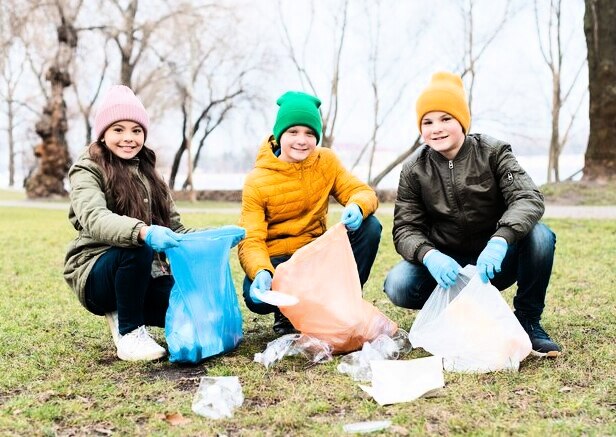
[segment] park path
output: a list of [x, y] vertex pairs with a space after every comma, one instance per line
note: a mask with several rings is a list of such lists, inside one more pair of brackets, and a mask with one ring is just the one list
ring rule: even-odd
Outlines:
[[[543, 218], [575, 218], [598, 219], [616, 219], [616, 205], [604, 206], [578, 206], [546, 204], [546, 210]], [[11, 207], [34, 208], [58, 210], [68, 210], [68, 203], [64, 202], [29, 200], [6, 200], [0, 202], [0, 208]], [[213, 207], [178, 207], [180, 213], [198, 213], [221, 214], [239, 214], [240, 208], [238, 203], [238, 207], [227, 207], [223, 208]], [[384, 204], [379, 209], [379, 213], [393, 215], [393, 204]], [[337, 205], [331, 205], [330, 211], [336, 211], [343, 208]]]

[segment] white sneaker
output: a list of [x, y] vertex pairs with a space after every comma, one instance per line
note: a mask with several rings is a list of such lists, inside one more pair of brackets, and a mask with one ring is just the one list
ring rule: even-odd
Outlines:
[[166, 355], [166, 350], [158, 344], [151, 337], [144, 326], [141, 326], [127, 334], [121, 336], [118, 342], [117, 349], [117, 355], [121, 360], [130, 361], [135, 361], [144, 360], [149, 361], [156, 360]]
[[104, 314], [109, 326], [115, 346], [118, 347], [118, 343], [121, 336], [119, 332], [119, 326], [117, 310], [113, 312]]

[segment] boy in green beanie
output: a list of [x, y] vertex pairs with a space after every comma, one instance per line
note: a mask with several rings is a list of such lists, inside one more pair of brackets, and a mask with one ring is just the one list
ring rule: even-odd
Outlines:
[[246, 229], [246, 238], [239, 246], [239, 258], [246, 275], [243, 286], [243, 294], [248, 309], [259, 314], [274, 313], [274, 331], [278, 334], [294, 333], [294, 328], [275, 306], [260, 301], [254, 294], [255, 290], [266, 291], [271, 289], [272, 278], [277, 265], [289, 259], [294, 252], [314, 240], [326, 231], [329, 196], [333, 196], [344, 208], [341, 219], [346, 227], [357, 265], [362, 286], [368, 279], [379, 245], [382, 226], [374, 215], [378, 202], [374, 190], [347, 171], [330, 149], [318, 147], [322, 132], [322, 124], [319, 109], [321, 103], [318, 98], [301, 92], [289, 91], [276, 100], [279, 107], [272, 135], [268, 136], [261, 145], [256, 160], [255, 167], [247, 176], [243, 190], [240, 225]]
[[543, 196], [512, 154], [511, 145], [482, 134], [468, 134], [471, 118], [461, 77], [448, 72], [438, 72], [417, 99], [417, 122], [425, 145], [418, 149], [404, 165], [401, 172], [394, 213], [393, 233], [395, 249], [404, 259], [387, 274], [384, 290], [394, 304], [406, 308], [421, 309], [437, 284], [446, 289], [455, 283], [462, 265], [475, 264], [481, 280], [486, 284], [489, 279], [496, 288], [503, 290], [517, 282], [518, 290], [513, 302], [516, 316], [529, 336], [535, 355], [557, 357], [561, 349], [546, 333], [540, 323], [553, 262], [556, 237], [549, 227], [539, 221], [544, 211]]

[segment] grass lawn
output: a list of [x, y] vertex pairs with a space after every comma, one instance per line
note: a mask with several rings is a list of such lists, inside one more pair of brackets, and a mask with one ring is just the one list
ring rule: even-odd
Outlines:
[[[0, 243], [3, 247], [0, 279], [0, 435], [340, 435], [344, 424], [367, 420], [392, 420], [393, 426], [381, 434], [392, 435], [520, 434], [533, 435], [615, 435], [616, 379], [614, 303], [616, 295], [614, 264], [616, 257], [616, 222], [608, 220], [551, 220], [547, 223], [558, 233], [557, 258], [544, 316], [544, 327], [564, 347], [564, 355], [557, 360], [526, 359], [518, 373], [446, 374], [446, 388], [436, 397], [381, 408], [347, 376], [337, 373], [338, 360], [308, 368], [303, 357], [286, 358], [269, 369], [253, 362], [253, 356], [275, 337], [271, 329], [272, 318], [249, 313], [242, 302], [245, 338], [237, 350], [195, 366], [182, 366], [163, 361], [151, 363], [131, 363], [118, 361], [104, 318], [93, 316], [81, 307], [61, 277], [65, 246], [74, 235], [63, 211], [22, 208], [3, 208], [0, 217]], [[212, 421], [191, 413], [191, 402], [202, 375], [218, 376], [239, 375], [246, 401], [231, 419]], [[416, 312], [397, 309], [387, 300], [381, 288], [386, 272], [398, 261], [391, 239], [391, 216], [381, 216], [384, 228], [380, 251], [364, 296], [408, 331]], [[196, 227], [236, 223], [237, 215], [193, 213], [183, 215], [185, 224]], [[166, 413], [180, 413], [191, 422], [175, 427], [163, 419]], [[231, 261], [237, 290], [241, 285], [242, 273], [234, 251]], [[426, 355], [419, 349], [403, 357], [408, 359]], [[156, 328], [155, 335], [162, 341], [165, 332]], [[504, 292], [511, 303], [513, 289]]]

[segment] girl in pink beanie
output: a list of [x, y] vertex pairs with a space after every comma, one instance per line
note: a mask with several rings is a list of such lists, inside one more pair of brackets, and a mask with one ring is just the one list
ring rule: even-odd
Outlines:
[[104, 97], [95, 117], [94, 126], [95, 140], [68, 172], [71, 187], [69, 219], [79, 235], [70, 243], [65, 259], [64, 277], [87, 310], [95, 314], [107, 316], [119, 358], [123, 360], [153, 360], [163, 357], [167, 352], [149, 334], [144, 326], [151, 325], [163, 327], [171, 289], [174, 283], [163, 251], [178, 245], [178, 234], [189, 231], [181, 222], [168, 188], [155, 170], [156, 158], [154, 151], [145, 145], [149, 122], [149, 117], [143, 105], [130, 88], [119, 85], [111, 88]]

